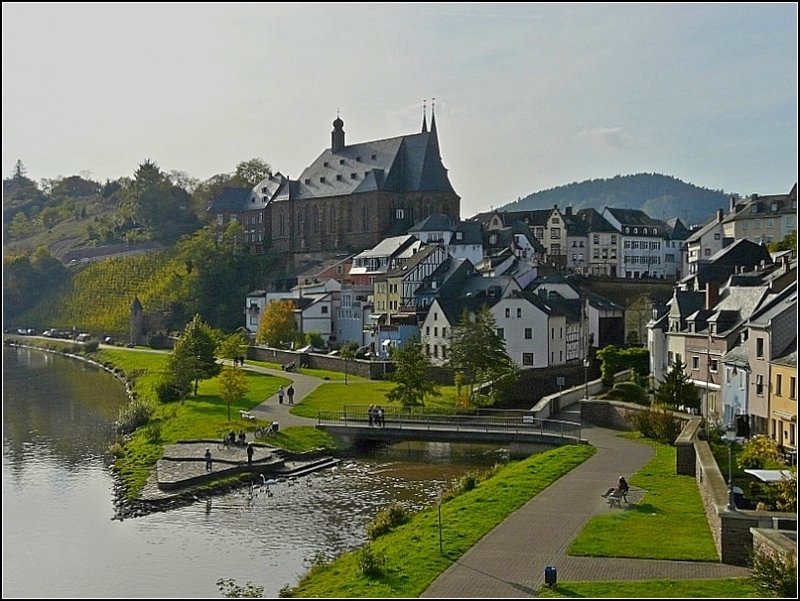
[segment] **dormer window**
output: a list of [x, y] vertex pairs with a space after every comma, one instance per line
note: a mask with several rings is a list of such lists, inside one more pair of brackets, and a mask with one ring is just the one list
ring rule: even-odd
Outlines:
[[648, 228], [643, 228], [643, 234], [648, 234]]
[[771, 206], [771, 211], [773, 212], [777, 212], [778, 208], [778, 207], [777, 203], [773, 203]]
[[630, 233], [630, 229], [629, 227], [625, 227], [625, 233], [628, 234]]
[[751, 213], [756, 214], [758, 210], [758, 206], [754, 204], [751, 208]]
[[461, 231], [457, 232], [456, 233], [456, 240], [461, 241], [463, 238], [463, 232], [459, 232]]
[[634, 230], [633, 231], [636, 236], [638, 233], [638, 228], [634, 228]]

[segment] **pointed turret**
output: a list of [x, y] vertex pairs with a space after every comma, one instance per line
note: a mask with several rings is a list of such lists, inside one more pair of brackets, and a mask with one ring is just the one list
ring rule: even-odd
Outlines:
[[427, 133], [428, 131], [427, 123], [426, 118], [426, 102], [427, 101], [423, 100], [423, 117], [421, 133]]

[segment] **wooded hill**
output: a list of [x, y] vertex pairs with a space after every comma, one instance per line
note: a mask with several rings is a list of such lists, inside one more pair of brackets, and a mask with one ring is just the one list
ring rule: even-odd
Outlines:
[[703, 225], [712, 217], [717, 208], [727, 209], [730, 195], [720, 190], [711, 190], [690, 184], [671, 176], [653, 173], [640, 173], [632, 175], [620, 175], [607, 179], [596, 179], [576, 182], [537, 192], [503, 206], [497, 210], [513, 211], [547, 209], [557, 205], [561, 208], [571, 206], [574, 211], [587, 208], [594, 208], [601, 212], [606, 207], [643, 210], [651, 218], [665, 220], [678, 215], [686, 226]]

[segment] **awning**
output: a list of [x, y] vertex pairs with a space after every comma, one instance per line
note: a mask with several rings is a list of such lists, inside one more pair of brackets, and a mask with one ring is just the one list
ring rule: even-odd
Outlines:
[[789, 478], [791, 474], [791, 470], [770, 470], [748, 469], [743, 469], [744, 472], [754, 476], [763, 482], [776, 482], [785, 478]]

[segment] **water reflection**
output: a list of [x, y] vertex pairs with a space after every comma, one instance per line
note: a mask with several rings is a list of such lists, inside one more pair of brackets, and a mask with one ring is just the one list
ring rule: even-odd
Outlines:
[[384, 505], [402, 500], [416, 508], [435, 501], [439, 490], [468, 471], [506, 460], [503, 452], [491, 447], [429, 443], [403, 443], [376, 449], [357, 459], [345, 459], [334, 469], [271, 485], [268, 492], [257, 481], [234, 492], [177, 509], [121, 522], [111, 520], [113, 479], [104, 452], [113, 435], [112, 424], [125, 398], [121, 384], [106, 373], [68, 359], [40, 352], [5, 348], [4, 352], [3, 525], [3, 589], [8, 596], [81, 597], [218, 597], [217, 578], [234, 578], [241, 583], [252, 581], [265, 586], [265, 595], [276, 597], [282, 585], [294, 585], [317, 554], [330, 558], [365, 541], [365, 526]]

